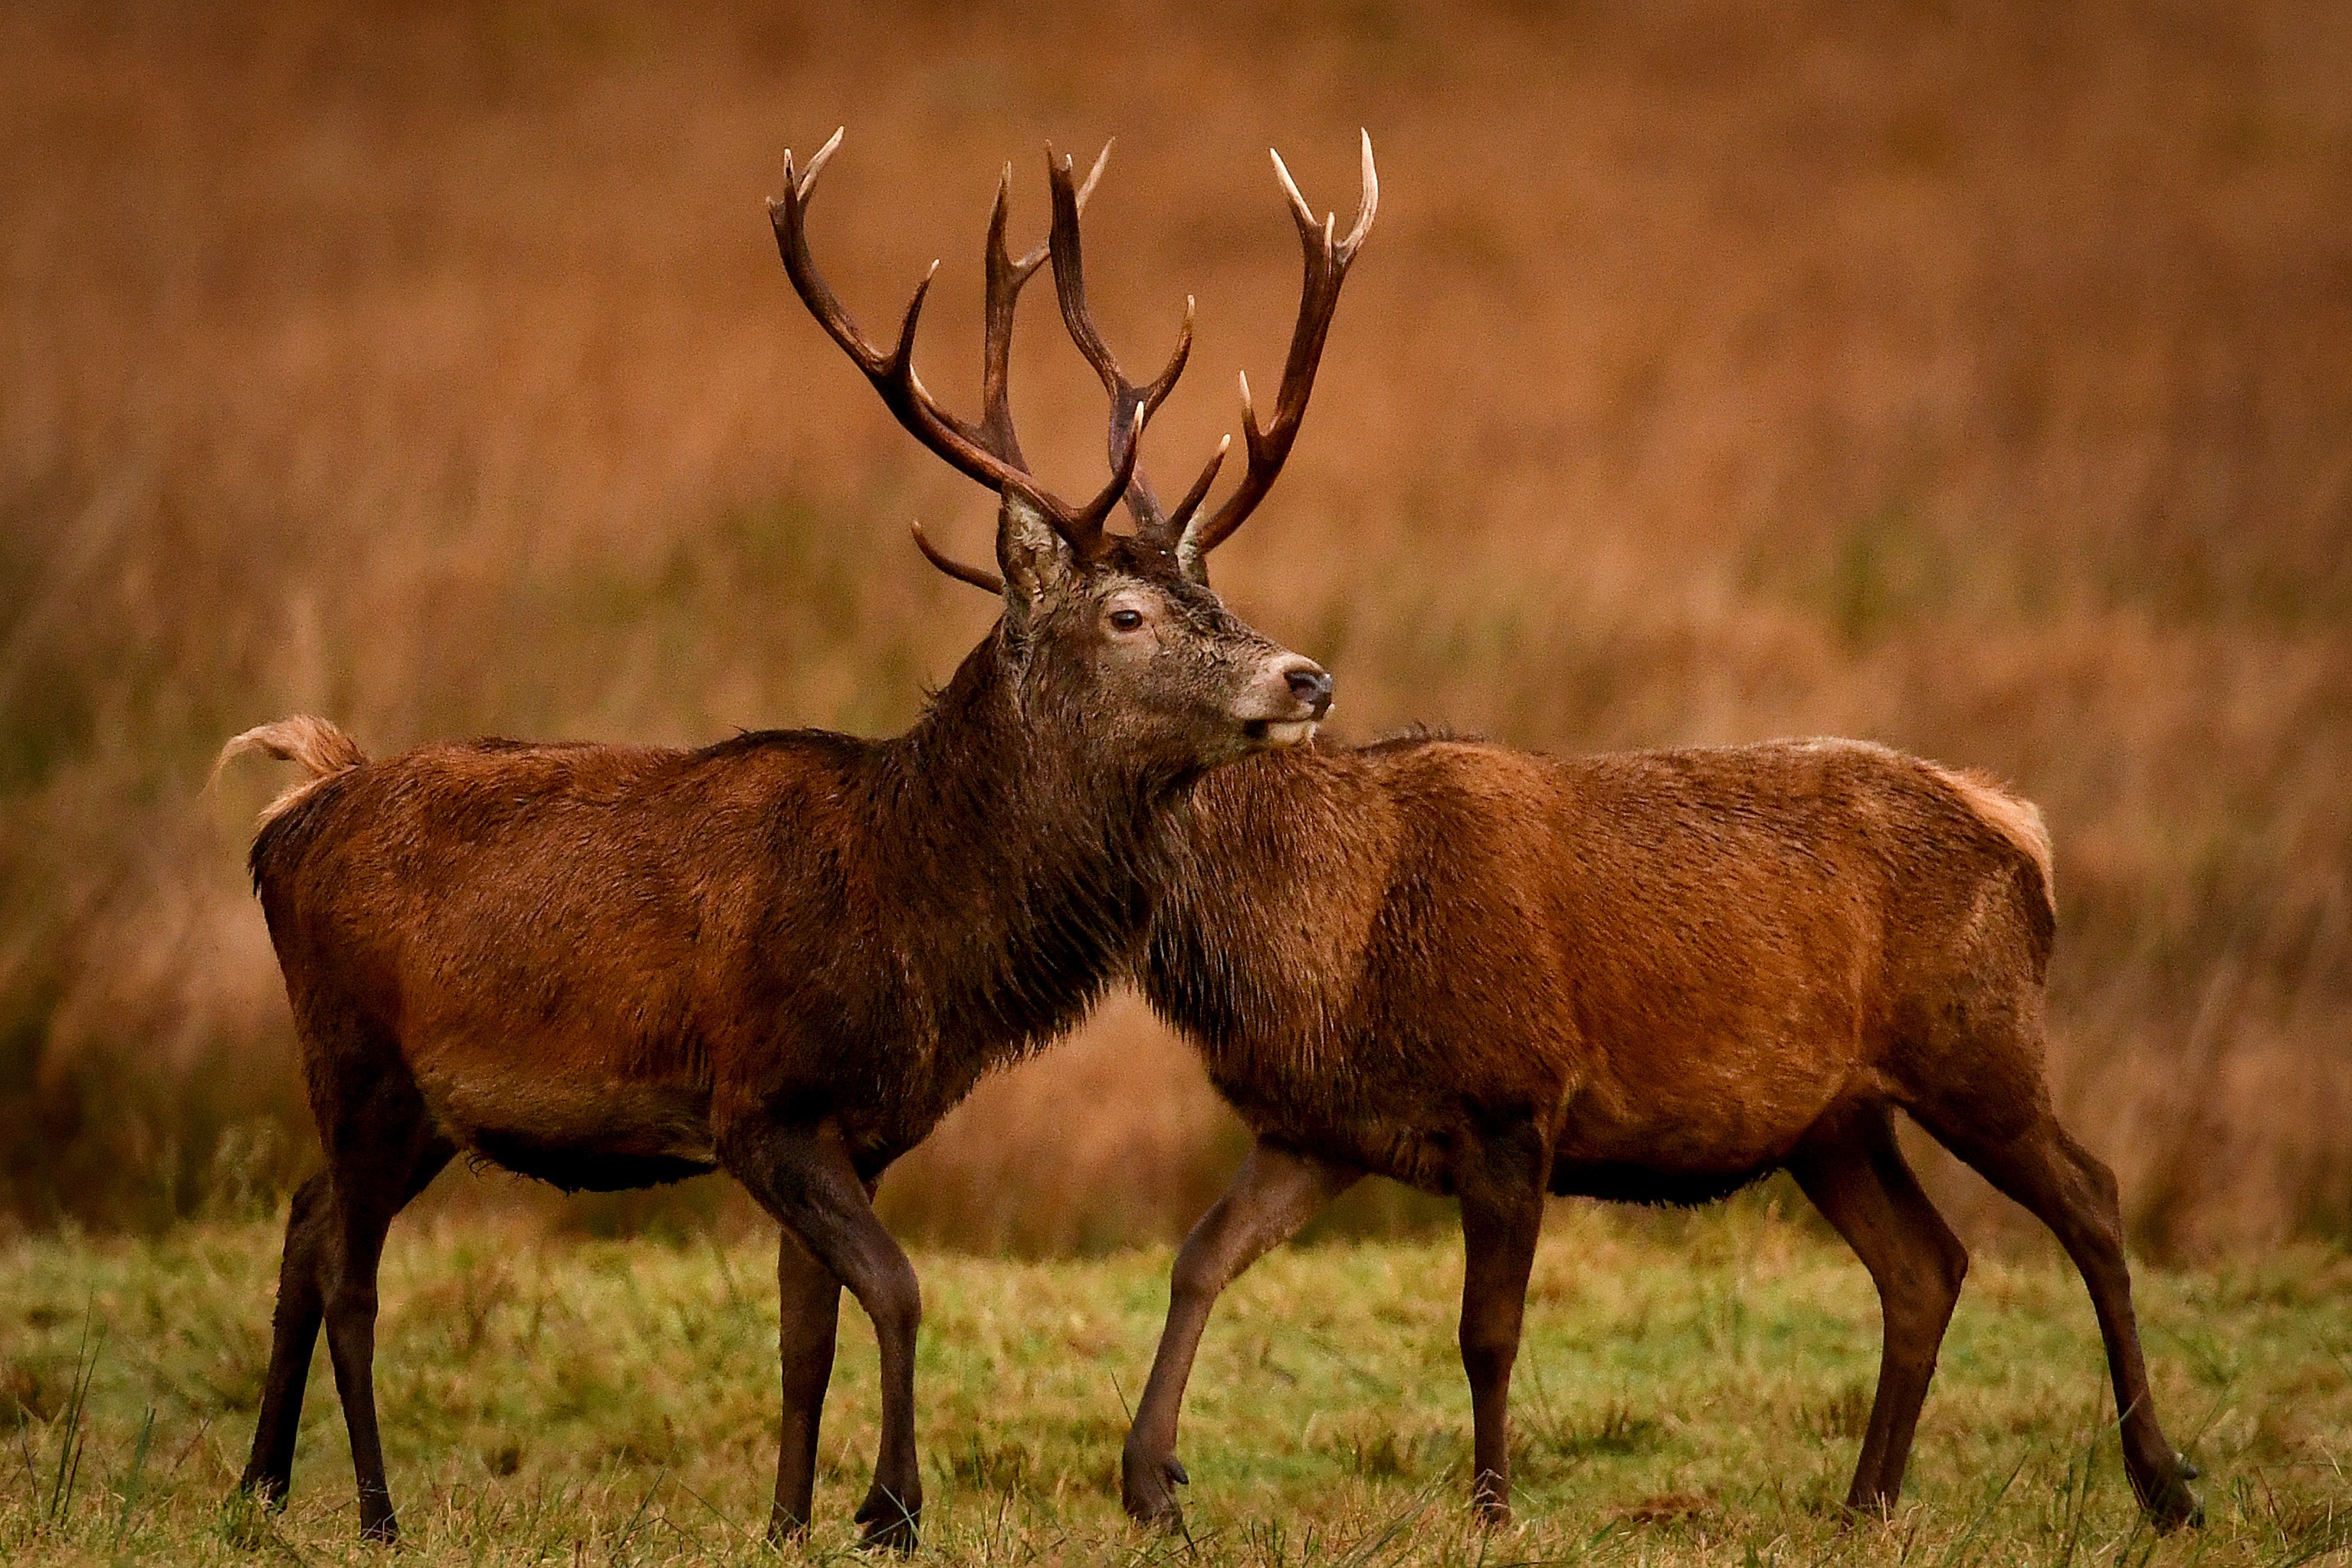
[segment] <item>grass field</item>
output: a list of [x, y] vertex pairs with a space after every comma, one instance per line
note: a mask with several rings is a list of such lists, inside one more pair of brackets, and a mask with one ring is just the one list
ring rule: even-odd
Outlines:
[[[1339, 1244], [1279, 1252], [1231, 1291], [1203, 1348], [1181, 1450], [1190, 1468], [1191, 1548], [1129, 1531], [1115, 1500], [1124, 1402], [1141, 1382], [1164, 1304], [1165, 1251], [1134, 1251], [1087, 1262], [1014, 1263], [928, 1253], [919, 1388], [927, 1488], [925, 1561], [961, 1563], [1164, 1561], [1253, 1563], [2304, 1563], [2352, 1550], [2352, 1258], [2311, 1247], [2203, 1272], [2140, 1271], [2139, 1301], [2168, 1426], [2203, 1467], [2208, 1528], [2159, 1543], [2139, 1526], [2116, 1455], [2096, 1338], [2084, 1294], [2053, 1255], [1978, 1259], [1924, 1417], [1904, 1508], [1891, 1522], [1843, 1526], [1837, 1510], [1875, 1372], [1876, 1307], [1859, 1265], [1782, 1209], [1771, 1189], [1688, 1217], [1558, 1208], [1538, 1260], [1516, 1397], [1519, 1527], [1483, 1539], [1465, 1524], [1466, 1401], [1451, 1338], [1459, 1260], [1453, 1242]], [[407, 1563], [772, 1561], [758, 1541], [774, 1457], [774, 1306], [763, 1239], [585, 1240], [517, 1223], [444, 1219], [396, 1229], [384, 1273], [377, 1377]], [[0, 1558], [14, 1563], [393, 1561], [358, 1543], [342, 1424], [320, 1356], [289, 1511], [269, 1519], [228, 1505], [262, 1376], [277, 1228], [258, 1217], [179, 1227], [154, 1240], [27, 1237], [0, 1252]], [[852, 1308], [824, 1431], [815, 1535], [791, 1561], [844, 1558], [877, 1432], [873, 1341]]]

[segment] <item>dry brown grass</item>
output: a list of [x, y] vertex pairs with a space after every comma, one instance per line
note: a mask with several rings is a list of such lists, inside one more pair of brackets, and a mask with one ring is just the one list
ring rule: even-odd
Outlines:
[[[691, 741], [772, 722], [893, 729], [987, 624], [980, 597], [929, 575], [902, 538], [909, 514], [974, 547], [985, 500], [912, 449], [783, 287], [759, 207], [782, 149], [851, 126], [815, 221], [830, 271], [869, 321], [942, 255], [925, 374], [969, 396], [984, 208], [997, 163], [1017, 158], [1016, 222], [1041, 226], [1036, 145], [1123, 138], [1094, 219], [1107, 327], [1146, 359], [1199, 295], [1195, 380], [1154, 429], [1169, 473], [1231, 426], [1230, 369], [1273, 372], [1297, 268], [1261, 149], [1278, 141], [1312, 196], [1343, 203], [1358, 123], [1381, 151], [1383, 222], [1341, 311], [1314, 413], [1278, 500], [1220, 556], [1220, 584], [1250, 616], [1334, 666], [1355, 734], [1424, 719], [1552, 750], [1841, 731], [1998, 772], [2043, 803], [2060, 846], [2055, 1074], [2069, 1120], [2119, 1165], [2145, 1242], [2179, 1251], [2352, 1226], [2352, 13], [2324, 4], [1745, 7], [1593, 4], [1479, 13], [1393, 0], [1211, 13], [1158, 4], [998, 16], [435, 5], [106, 11], [28, 0], [0, 14], [0, 1209], [151, 1224], [215, 1187], [299, 1166], [302, 1121], [278, 980], [238, 868], [243, 818], [274, 781], [241, 775], [208, 807], [194, 792], [222, 736], [297, 707], [330, 711], [375, 749], [480, 731]], [[1233, 1135], [1183, 1053], [1130, 1008], [981, 1095], [891, 1182], [894, 1222], [942, 1238], [1043, 1248], [1170, 1234], [1213, 1189]], [[1045, 310], [1030, 313], [1018, 375], [1030, 449], [1075, 488], [1099, 465], [1097, 396]]]

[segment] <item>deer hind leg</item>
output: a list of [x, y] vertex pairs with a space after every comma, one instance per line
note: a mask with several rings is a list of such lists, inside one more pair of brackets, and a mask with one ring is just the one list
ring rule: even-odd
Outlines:
[[1229, 1186], [1190, 1232], [1172, 1267], [1169, 1316], [1122, 1454], [1122, 1503], [1130, 1518], [1166, 1528], [1180, 1528], [1181, 1516], [1172, 1488], [1189, 1479], [1173, 1454], [1183, 1393], [1208, 1319], [1221, 1290], [1266, 1252], [1285, 1242], [1362, 1174], [1259, 1140]]
[[[856, 1515], [866, 1543], [910, 1552], [918, 1542], [922, 1496], [914, 1431], [914, 1356], [921, 1310], [919, 1288], [912, 1265], [872, 1209], [867, 1187], [840, 1135], [829, 1123], [816, 1127], [782, 1125], [742, 1114], [717, 1130], [720, 1162], [781, 1224], [810, 1258], [853, 1293], [875, 1327], [880, 1361], [882, 1426], [873, 1482]], [[779, 1542], [793, 1529], [789, 1508], [772, 1510], [770, 1539]], [[793, 1280], [807, 1289], [796, 1305], [804, 1312], [822, 1293], [812, 1276], [794, 1271]], [[803, 1316], [794, 1349], [814, 1357], [814, 1341]], [[799, 1500], [783, 1497], [787, 1462], [794, 1457], [780, 1449], [779, 1504]], [[813, 1377], [805, 1363], [784, 1375]], [[793, 1392], [805, 1399], [805, 1382]]]
[[295, 1193], [289, 1208], [273, 1323], [272, 1347], [252, 1448], [240, 1484], [244, 1490], [278, 1508], [286, 1501], [308, 1373], [323, 1314], [320, 1269], [331, 1222], [331, 1178], [322, 1171], [308, 1178]]
[[1550, 1159], [1535, 1130], [1529, 1126], [1486, 1141], [1466, 1153], [1457, 1177], [1466, 1257], [1458, 1342], [1472, 1396], [1474, 1421], [1473, 1504], [1483, 1524], [1507, 1524], [1511, 1515], [1507, 1406], [1510, 1380], [1521, 1337], [1527, 1287], [1541, 1226]]
[[2127, 1475], [2142, 1509], [2161, 1531], [2202, 1523], [2202, 1506], [2187, 1483], [2192, 1472], [2163, 1434], [2155, 1411], [2133, 1307], [2117, 1185], [2110, 1170], [2068, 1134], [2050, 1111], [2037, 1076], [2030, 1089], [2035, 1112], [2014, 1135], [1986, 1136], [1966, 1117], [1926, 1111], [1921, 1120], [1945, 1146], [2049, 1226], [2082, 1275], [2091, 1296], [2105, 1347], [2118, 1409]]
[[321, 1258], [321, 1300], [328, 1348], [352, 1448], [363, 1539], [391, 1543], [399, 1535], [385, 1473], [372, 1383], [378, 1271], [384, 1240], [393, 1218], [448, 1163], [455, 1148], [433, 1131], [414, 1085], [404, 1073], [384, 1079], [365, 1101], [330, 1152], [330, 1215]]
[[1809, 1132], [1790, 1160], [1790, 1170], [1808, 1197], [1852, 1247], [1869, 1271], [1881, 1297], [1883, 1329], [1882, 1369], [1848, 1498], [1846, 1506], [1857, 1511], [1885, 1512], [1899, 1494], [1918, 1416], [1968, 1265], [1968, 1253], [1922, 1192], [1896, 1144], [1888, 1109], [1874, 1105], [1825, 1121]]

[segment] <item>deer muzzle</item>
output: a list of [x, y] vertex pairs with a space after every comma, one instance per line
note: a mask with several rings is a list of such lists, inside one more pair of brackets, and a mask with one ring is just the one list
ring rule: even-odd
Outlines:
[[1303, 744], [1309, 740], [1332, 704], [1334, 683], [1331, 676], [1314, 661], [1295, 654], [1272, 660], [1240, 710], [1244, 731], [1253, 744], [1276, 749]]

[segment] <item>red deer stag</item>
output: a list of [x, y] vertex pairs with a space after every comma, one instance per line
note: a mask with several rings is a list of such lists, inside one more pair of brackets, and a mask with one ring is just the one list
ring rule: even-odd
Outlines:
[[[696, 751], [482, 741], [368, 761], [340, 730], [307, 716], [257, 728], [227, 744], [300, 763], [310, 776], [268, 807], [249, 863], [287, 984], [326, 1167], [297, 1191], [288, 1224], [268, 1372], [244, 1487], [277, 1503], [287, 1492], [307, 1367], [322, 1321], [352, 1449], [364, 1537], [395, 1537], [371, 1384], [378, 1257], [392, 1217], [459, 1151], [569, 1189], [616, 1190], [724, 1168], [779, 1221], [782, 1424], [771, 1536], [805, 1525], [842, 1285], [870, 1315], [881, 1352], [883, 1417], [873, 1483], [857, 1512], [868, 1540], [911, 1547], [921, 1500], [912, 1420], [919, 1282], [868, 1202], [877, 1178], [990, 1069], [1035, 1049], [1075, 1024], [1129, 959], [1168, 860], [1167, 818], [1201, 770], [1308, 738], [1330, 700], [1329, 677], [1240, 623], [1175, 558], [1218, 460], [1172, 513], [1161, 511], [1136, 468], [1139, 437], [1186, 362], [1191, 318], [1164, 372], [1142, 387], [1128, 381], [1091, 330], [1079, 342], [1112, 392], [1109, 485], [1082, 505], [1050, 495], [1027, 468], [1011, 423], [1006, 377], [1017, 292], [1050, 255], [1065, 309], [1085, 319], [1076, 220], [1087, 192], [1049, 152], [1055, 219], [1049, 245], [1016, 260], [1005, 249], [1009, 167], [989, 225], [982, 417], [972, 424], [936, 405], [910, 360], [927, 278], [889, 350], [865, 338], [816, 270], [803, 233], [808, 202], [838, 132], [770, 205], [782, 261], [801, 299], [918, 439], [998, 494], [1003, 615], [909, 731], [879, 742], [809, 731], [754, 733]], [[1303, 314], [1285, 398], [1304, 403], [1332, 298]], [[1282, 455], [1253, 447], [1242, 512], [1265, 492]], [[1132, 537], [1104, 527], [1123, 498], [1143, 525]]]
[[[1487, 1520], [1509, 1518], [1507, 1396], [1546, 1193], [1651, 1203], [1700, 1204], [1785, 1168], [1863, 1259], [1881, 1293], [1885, 1331], [1881, 1379], [1847, 1501], [1856, 1510], [1885, 1510], [1898, 1494], [1918, 1413], [1968, 1260], [1899, 1153], [1892, 1117], [1897, 1107], [2052, 1228], [2084, 1277], [2106, 1344], [2134, 1492], [2159, 1527], [2196, 1521], [2195, 1471], [2167, 1442], [2155, 1415], [2132, 1309], [2114, 1177], [2055, 1121], [2042, 1071], [2042, 986], [2055, 921], [2049, 842], [2037, 809], [1981, 779], [1861, 742], [1818, 741], [1554, 760], [1463, 740], [1415, 737], [1352, 749], [1302, 748], [1208, 773], [1194, 785], [1138, 970], [1148, 1000], [1201, 1049], [1213, 1080], [1256, 1135], [1238, 1177], [1188, 1237], [1173, 1266], [1170, 1316], [1122, 1457], [1124, 1505], [1139, 1521], [1177, 1522], [1175, 1442], [1183, 1386], [1215, 1298], [1233, 1279], [1369, 1171], [1460, 1199], [1466, 1258], [1459, 1344], [1474, 1402], [1474, 1501]], [[1293, 191], [1312, 296], [1336, 289], [1346, 259]], [[1178, 551], [1187, 578], [1203, 587], [1213, 523]]]

